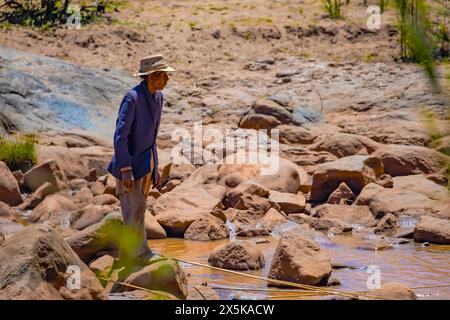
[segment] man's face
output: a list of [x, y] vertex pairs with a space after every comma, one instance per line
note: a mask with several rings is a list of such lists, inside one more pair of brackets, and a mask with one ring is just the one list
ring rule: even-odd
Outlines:
[[157, 72], [154, 77], [153, 80], [153, 84], [156, 88], [158, 90], [163, 90], [167, 84], [167, 83], [169, 79], [167, 72]]

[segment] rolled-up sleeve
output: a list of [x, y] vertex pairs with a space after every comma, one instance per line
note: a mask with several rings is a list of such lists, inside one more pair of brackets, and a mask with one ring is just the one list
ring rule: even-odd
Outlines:
[[114, 146], [116, 159], [117, 163], [117, 167], [120, 169], [131, 167], [131, 155], [129, 154], [128, 143], [128, 138], [134, 119], [135, 115], [136, 101], [132, 94], [126, 94], [120, 106], [119, 112], [116, 124], [116, 128]]

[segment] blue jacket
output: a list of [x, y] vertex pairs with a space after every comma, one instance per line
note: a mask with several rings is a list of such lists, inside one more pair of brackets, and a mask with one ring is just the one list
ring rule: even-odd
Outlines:
[[127, 92], [121, 103], [116, 122], [116, 127], [114, 137], [114, 154], [107, 170], [115, 177], [119, 179], [122, 178], [120, 169], [131, 165], [134, 179], [137, 180], [143, 177], [150, 172], [150, 162], [152, 156], [154, 158], [155, 169], [152, 174], [152, 180], [157, 181], [159, 176], [158, 169], [158, 157], [156, 141], [157, 134], [158, 134], [163, 104], [163, 94], [158, 90], [154, 97], [149, 91], [145, 82], [144, 81]]

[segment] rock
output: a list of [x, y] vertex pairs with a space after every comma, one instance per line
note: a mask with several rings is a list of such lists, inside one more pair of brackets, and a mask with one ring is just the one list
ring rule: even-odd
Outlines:
[[269, 194], [269, 191], [261, 185], [252, 181], [245, 181], [236, 186], [232, 191], [228, 192], [223, 202], [226, 208], [230, 208], [230, 207], [234, 208], [241, 202], [244, 195], [255, 195], [261, 197], [267, 198]]
[[321, 231], [322, 230], [327, 230], [334, 235], [339, 234], [346, 232], [352, 231], [352, 225], [345, 222], [339, 219], [333, 218], [313, 218], [309, 224], [312, 229]]
[[184, 234], [184, 238], [190, 240], [202, 240], [202, 241], [223, 239], [228, 237], [229, 235], [228, 227], [226, 225], [222, 220], [211, 215], [207, 215], [198, 220], [194, 221], [188, 228]]
[[243, 210], [250, 210], [256, 216], [261, 217], [272, 207], [277, 208], [275, 209], [280, 210], [279, 205], [273, 202], [268, 199], [264, 198], [254, 195], [242, 195], [240, 202], [236, 205], [236, 209]]
[[416, 300], [416, 296], [413, 291], [403, 284], [394, 282], [391, 282], [384, 285], [379, 289], [371, 290], [369, 292], [370, 295], [376, 297], [383, 299], [394, 300]]
[[377, 184], [385, 188], [393, 188], [393, 180], [391, 176], [387, 174], [384, 174], [377, 178], [378, 179], [374, 182]]
[[48, 220], [55, 224], [61, 224], [65, 214], [69, 212], [77, 209], [77, 207], [73, 201], [64, 195], [59, 193], [55, 193], [46, 197], [39, 205], [34, 208], [31, 215], [28, 219], [32, 222], [43, 222]]
[[96, 195], [97, 196], [104, 194], [105, 190], [105, 186], [100, 182], [98, 181], [93, 182], [89, 183], [89, 187], [91, 190], [95, 198]]
[[171, 180], [165, 183], [164, 187], [161, 188], [161, 194], [169, 192], [182, 183], [180, 180], [174, 179], [175, 180]]
[[114, 262], [114, 258], [112, 256], [108, 255], [104, 255], [99, 258], [95, 259], [94, 260], [90, 262], [89, 267], [94, 273], [99, 280], [102, 285], [105, 286], [107, 282], [108, 281], [101, 278], [105, 278], [108, 279], [113, 267]]
[[7, 204], [1, 201], [0, 202], [0, 218], [8, 218], [12, 217], [13, 213], [13, 211], [11, 207]]
[[252, 108], [252, 112], [259, 114], [263, 114], [267, 115], [272, 116], [282, 123], [284, 124], [292, 122], [292, 114], [282, 106], [275, 101], [262, 98], [255, 101]]
[[116, 196], [116, 178], [113, 176], [109, 174], [108, 174], [106, 179], [105, 181], [104, 190], [104, 194], [109, 194], [115, 196]]
[[252, 228], [256, 228], [259, 222], [262, 218], [266, 212], [260, 213], [262, 212], [255, 212], [252, 210], [241, 210], [232, 208], [228, 208], [225, 212], [226, 217], [228, 222], [234, 224], [236, 232], [247, 229]]
[[251, 241], [235, 240], [220, 246], [214, 249], [209, 256], [208, 263], [213, 266], [226, 269], [237, 270], [257, 270], [263, 268], [265, 263], [264, 257], [261, 251]]
[[167, 237], [167, 235], [164, 229], [158, 222], [154, 216], [149, 212], [151, 211], [146, 210], [145, 215], [145, 229], [147, 237], [147, 239], [162, 239]]
[[249, 129], [253, 129], [257, 130], [264, 129], [269, 130], [274, 128], [281, 124], [281, 122], [274, 117], [269, 115], [249, 113], [242, 118], [240, 120], [238, 124], [239, 128]]
[[414, 240], [417, 242], [426, 242], [442, 244], [450, 244], [450, 220], [441, 219], [425, 216], [423, 216], [421, 221], [417, 225], [414, 231]]
[[261, 185], [267, 189], [281, 192], [292, 193], [297, 194], [300, 188], [300, 186], [306, 184], [308, 180], [308, 175], [303, 169], [292, 162], [286, 159], [278, 158], [279, 167], [275, 174], [263, 174], [261, 173], [251, 179], [251, 181], [255, 182]]
[[327, 201], [327, 203], [332, 204], [352, 204], [349, 202], [352, 202], [355, 198], [355, 196], [351, 189], [343, 182], [338, 187], [338, 188], [333, 191], [329, 197]]
[[58, 165], [55, 160], [49, 160], [35, 166], [28, 171], [24, 175], [24, 186], [30, 190], [35, 191], [42, 185], [47, 182], [50, 184], [49, 192], [52, 193], [58, 192], [60, 190], [64, 187], [64, 183], [65, 177], [63, 173]]
[[118, 243], [119, 237], [117, 233], [122, 224], [122, 218], [120, 214], [116, 212], [112, 212], [105, 216], [101, 221], [86, 228], [65, 239], [67, 242], [83, 261], [89, 261], [94, 257], [96, 253], [102, 250], [113, 249], [118, 247]]
[[425, 174], [438, 172], [450, 162], [450, 158], [447, 156], [437, 151], [420, 146], [398, 145], [386, 145], [376, 151], [373, 155], [381, 158], [386, 172], [392, 176], [401, 176], [425, 173]]
[[317, 138], [317, 134], [313, 133], [312, 130], [297, 126], [287, 125], [281, 125], [276, 128], [279, 130], [280, 140], [281, 143], [292, 144], [310, 144], [314, 142]]
[[314, 202], [326, 201], [332, 192], [343, 182], [347, 184], [353, 192], [357, 194], [362, 190], [364, 186], [373, 181], [384, 173], [383, 170], [383, 166], [380, 159], [378, 158], [367, 156], [356, 155], [352, 156], [346, 157], [334, 161], [318, 165], [313, 175], [313, 180], [311, 192], [311, 201]]
[[35, 190], [29, 199], [27, 199], [27, 208], [32, 209], [34, 208], [42, 202], [45, 198], [47, 196], [53, 193], [55, 189], [54, 188], [49, 182], [45, 182], [45, 183]]
[[86, 206], [79, 211], [80, 217], [73, 223], [72, 227], [77, 230], [81, 230], [87, 227], [99, 222], [109, 213], [113, 211], [110, 206], [102, 206], [90, 204]]
[[387, 213], [377, 224], [377, 229], [380, 231], [382, 231], [398, 227], [399, 225], [399, 219], [392, 214], [391, 213]]
[[[182, 269], [174, 259], [162, 259], [144, 267], [144, 268], [128, 276], [128, 277], [123, 283], [152, 290], [160, 291], [171, 294], [179, 299], [186, 299], [188, 292], [186, 275]], [[124, 285], [119, 285], [115, 292], [131, 291], [134, 288]]]
[[298, 213], [304, 210], [306, 204], [306, 200], [304, 196], [300, 193], [296, 194], [288, 193], [284, 193], [271, 190], [269, 196], [269, 200], [272, 201], [280, 206], [282, 211], [286, 213], [293, 213], [297, 212]]
[[[162, 195], [156, 200], [153, 209], [154, 214], [157, 220], [166, 231], [169, 236], [183, 237], [184, 233], [191, 223], [199, 219], [208, 214], [217, 206], [222, 206], [221, 202], [225, 194], [225, 188], [217, 185], [213, 185], [215, 189], [220, 193], [215, 193], [213, 189], [208, 190], [202, 185], [193, 183], [187, 180], [182, 184], [170, 192]], [[221, 196], [217, 197], [218, 194]]]
[[367, 240], [363, 243], [357, 246], [358, 249], [374, 251], [378, 251], [387, 249], [392, 248], [391, 244], [388, 242], [382, 239], [375, 239], [371, 240]]
[[393, 188], [385, 188], [373, 183], [367, 185], [358, 197], [355, 203], [357, 205], [368, 205], [373, 215], [378, 219], [389, 213], [398, 217], [402, 215], [418, 217], [424, 215], [428, 215], [446, 219], [450, 218], [450, 204], [448, 198], [450, 194], [446, 188], [435, 183], [427, 179], [422, 175], [415, 176], [395, 177]]
[[23, 201], [20, 193], [19, 186], [14, 176], [10, 170], [4, 162], [0, 161], [0, 201], [1, 201], [11, 206], [16, 206], [22, 203]]
[[88, 187], [88, 181], [87, 181], [84, 179], [79, 178], [75, 178], [75, 179], [70, 180], [69, 184], [72, 190], [79, 190], [83, 188], [84, 187]]
[[[66, 243], [51, 227], [43, 225], [31, 225], [18, 233], [0, 247], [0, 293], [0, 299], [13, 300], [37, 300], [84, 299], [108, 299], [108, 296], [95, 276]], [[80, 269], [80, 289], [72, 289], [68, 286], [71, 266]]]
[[295, 125], [302, 125], [310, 123], [321, 123], [326, 122], [326, 119], [324, 115], [321, 111], [315, 110], [314, 109], [307, 106], [303, 106], [299, 105], [300, 106], [294, 106], [292, 109], [293, 121], [291, 122]]
[[186, 300], [220, 300], [220, 298], [218, 294], [215, 290], [203, 285], [199, 285], [193, 287], [189, 289], [188, 294]]
[[325, 151], [330, 153], [340, 158], [355, 155], [367, 155], [371, 154], [378, 148], [380, 144], [367, 137], [344, 133], [339, 133], [335, 134], [322, 136], [311, 146], [311, 150], [318, 151]]
[[94, 198], [93, 194], [89, 188], [87, 187], [83, 187], [73, 198], [76, 204], [80, 206], [82, 206], [92, 203], [93, 198]]
[[114, 205], [119, 203], [119, 201], [115, 196], [108, 194], [101, 194], [96, 196], [92, 199], [91, 203], [95, 205]]
[[164, 168], [161, 175], [161, 179], [162, 185], [172, 180], [178, 180], [182, 182], [192, 174], [195, 170], [196, 169], [194, 165], [190, 163], [184, 164], [180, 164], [168, 163]]
[[337, 286], [341, 285], [341, 281], [339, 279], [335, 278], [329, 278], [327, 284], [328, 287], [335, 286]]
[[15, 170], [17, 171], [13, 171], [12, 173], [18, 183], [20, 189], [21, 187], [22, 189], [24, 182], [24, 175], [22, 171], [23, 170]]
[[243, 237], [252, 237], [267, 236], [271, 233], [270, 232], [266, 227], [251, 227], [249, 228], [244, 228], [240, 230], [236, 233], [236, 236]]
[[261, 226], [265, 228], [270, 232], [274, 229], [273, 228], [287, 221], [286, 217], [283, 215], [277, 210], [273, 208], [270, 208], [265, 214], [263, 218], [261, 220]]
[[[316, 243], [303, 237], [297, 233], [292, 231], [283, 233], [275, 252], [270, 268], [268, 278], [273, 279], [281, 280], [310, 285], [326, 285], [331, 274], [332, 270], [330, 259], [327, 254], [321, 251], [320, 246]], [[268, 283], [272, 286], [279, 286], [278, 284]]]
[[325, 204], [314, 208], [315, 216], [322, 218], [329, 218], [342, 220], [344, 222], [351, 225], [360, 225], [366, 227], [371, 227], [376, 225], [376, 221], [373, 216], [371, 212], [367, 206], [363, 206], [351, 205], [353, 206], [341, 205]]

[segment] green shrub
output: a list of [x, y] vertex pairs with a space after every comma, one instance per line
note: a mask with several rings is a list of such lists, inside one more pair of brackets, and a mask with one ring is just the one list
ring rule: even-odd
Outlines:
[[331, 18], [336, 19], [341, 18], [341, 6], [343, 5], [340, 0], [322, 0], [323, 6], [324, 11], [329, 14]]
[[37, 138], [33, 135], [18, 135], [10, 137], [4, 136], [0, 136], [0, 161], [3, 161], [12, 171], [22, 169], [20, 170], [25, 170], [35, 164], [37, 160], [36, 148]]

